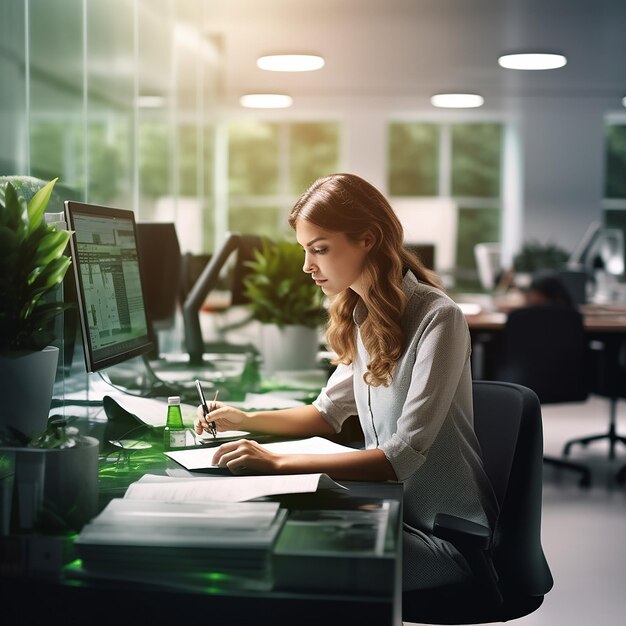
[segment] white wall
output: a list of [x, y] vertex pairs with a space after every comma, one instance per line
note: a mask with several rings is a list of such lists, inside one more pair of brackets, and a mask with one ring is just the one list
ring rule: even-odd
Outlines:
[[522, 234], [524, 239], [534, 239], [544, 242], [551, 241], [571, 250], [592, 220], [600, 219], [604, 184], [604, 116], [608, 109], [604, 100], [577, 98], [548, 98], [542, 99], [528, 99], [520, 109], [523, 164]]

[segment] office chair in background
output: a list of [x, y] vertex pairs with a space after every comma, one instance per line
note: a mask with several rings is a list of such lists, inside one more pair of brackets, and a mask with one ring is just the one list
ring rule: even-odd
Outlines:
[[[609, 427], [607, 432], [569, 440], [564, 447], [563, 452], [565, 456], [569, 455], [571, 447], [575, 444], [586, 446], [593, 441], [608, 440], [609, 446], [608, 456], [611, 461], [615, 458], [615, 446], [619, 441], [626, 446], [626, 437], [617, 434], [617, 408], [620, 398], [626, 398], [626, 345], [621, 337], [614, 335], [605, 337], [598, 341], [592, 342], [592, 348], [590, 352], [593, 363], [591, 370], [591, 381], [590, 392], [595, 395], [609, 398]], [[618, 473], [618, 481], [622, 474]], [[626, 473], [626, 468], [622, 471]]]
[[[558, 304], [542, 304], [515, 309], [509, 314], [499, 344], [492, 374], [494, 380], [516, 383], [528, 387], [534, 391], [542, 404], [585, 402], [589, 395], [588, 374], [588, 349], [582, 316], [575, 308]], [[591, 471], [585, 465], [550, 456], [544, 456], [544, 462], [557, 467], [575, 471], [581, 475], [580, 485], [586, 487], [591, 484]]]
[[484, 467], [500, 506], [500, 512], [492, 533], [486, 527], [446, 514], [437, 514], [433, 534], [452, 543], [464, 556], [482, 584], [459, 584], [403, 593], [403, 621], [436, 624], [476, 624], [512, 620], [531, 613], [541, 605], [545, 594], [552, 588], [553, 579], [541, 545], [542, 465], [543, 444], [541, 409], [536, 393], [521, 385], [492, 381], [473, 381], [474, 428], [481, 447]]

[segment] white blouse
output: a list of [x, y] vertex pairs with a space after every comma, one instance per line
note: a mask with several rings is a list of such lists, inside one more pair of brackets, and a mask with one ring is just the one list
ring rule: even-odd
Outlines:
[[441, 290], [419, 282], [411, 272], [406, 272], [402, 286], [407, 298], [407, 306], [401, 321], [406, 337], [406, 347], [397, 363], [390, 386], [369, 387], [363, 380], [368, 359], [358, 328], [366, 313], [361, 303], [354, 312], [357, 326], [358, 353], [351, 365], [339, 365], [313, 404], [337, 433], [348, 416], [358, 415], [365, 438], [366, 449], [381, 448], [394, 469], [398, 480], [404, 482], [404, 588], [409, 589], [462, 580], [468, 576], [467, 564], [451, 545], [432, 536], [434, 516], [439, 512], [461, 516], [474, 522], [491, 525], [497, 513], [497, 504], [490, 484], [483, 470], [479, 446], [473, 427], [472, 383], [470, 364], [471, 343], [467, 323], [459, 307]]

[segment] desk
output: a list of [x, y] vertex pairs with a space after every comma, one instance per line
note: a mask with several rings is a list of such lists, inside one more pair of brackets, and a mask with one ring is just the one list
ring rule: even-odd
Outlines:
[[0, 604], [3, 614], [13, 616], [12, 624], [40, 624], [58, 621], [54, 617], [61, 618], [63, 624], [81, 624], [96, 618], [97, 624], [104, 620], [116, 626], [120, 624], [185, 624], [212, 622], [221, 626], [298, 624], [304, 626], [358, 623], [397, 626], [401, 625], [401, 571], [402, 485], [398, 483], [344, 482], [349, 489], [345, 492], [325, 492], [282, 496], [277, 499], [289, 510], [352, 508], [356, 505], [367, 505], [385, 499], [399, 503], [395, 514], [391, 520], [388, 547], [395, 569], [392, 581], [385, 581], [389, 590], [379, 594], [338, 592], [333, 590], [323, 591], [275, 589], [264, 590], [234, 588], [220, 582], [219, 576], [207, 578], [206, 587], [182, 588], [168, 583], [168, 572], [164, 571], [157, 584], [133, 583], [122, 581], [78, 579], [67, 572], [53, 577], [35, 577], [28, 575], [2, 578], [0, 589]]
[[[590, 304], [581, 306], [580, 310], [584, 318], [584, 326], [590, 341], [597, 340], [604, 342], [606, 347], [606, 363], [615, 365], [621, 345], [626, 339], [626, 308], [622, 305], [610, 305]], [[486, 363], [485, 344], [505, 327], [507, 316], [507, 311], [483, 311], [479, 313], [465, 315], [472, 338], [473, 349], [472, 364], [474, 378], [479, 379], [485, 376], [487, 368]]]
[[[399, 626], [401, 622], [401, 541], [396, 541], [396, 573], [393, 593], [352, 595], [345, 593], [276, 590], [256, 591], [220, 588], [216, 582], [208, 582], [205, 590], [180, 589], [167, 585], [167, 572], [163, 573], [163, 585], [144, 585], [122, 582], [78, 581], [63, 577], [59, 580], [13, 578], [2, 580], [0, 598], [3, 614], [14, 616], [14, 624], [40, 624], [57, 621], [54, 616], [61, 618], [63, 624], [84, 623], [96, 616], [99, 624], [101, 616], [113, 625], [130, 623], [139, 624], [193, 624], [211, 621], [222, 626], [297, 624], [302, 626], [343, 625], [355, 623]], [[385, 498], [402, 502], [402, 485], [395, 483], [347, 483], [350, 493], [337, 495], [309, 494], [306, 498], [293, 496], [280, 499], [289, 508], [337, 508], [342, 501], [360, 499], [371, 501]], [[398, 539], [401, 534], [401, 513], [393, 522], [393, 532]]]
[[[622, 306], [598, 305], [582, 305], [580, 310], [584, 317], [584, 325], [589, 334], [600, 333], [626, 333], [626, 308]], [[491, 331], [499, 331], [504, 327], [507, 317], [507, 311], [483, 311], [477, 314], [466, 314], [466, 318], [470, 332]]]

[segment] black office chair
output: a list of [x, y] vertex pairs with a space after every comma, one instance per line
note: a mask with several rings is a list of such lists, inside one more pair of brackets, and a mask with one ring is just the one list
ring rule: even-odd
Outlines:
[[541, 605], [545, 594], [552, 588], [553, 579], [541, 546], [542, 460], [543, 439], [540, 403], [535, 393], [522, 385], [492, 381], [473, 381], [474, 426], [482, 451], [483, 463], [500, 507], [500, 512], [492, 533], [486, 527], [446, 514], [440, 514], [435, 517], [434, 534], [453, 543], [465, 557], [480, 582], [403, 592], [403, 621], [436, 624], [476, 624], [512, 620], [531, 613]]
[[[591, 369], [591, 383], [590, 390], [592, 394], [609, 398], [609, 429], [604, 433], [577, 438], [570, 440], [565, 444], [563, 451], [564, 456], [569, 455], [571, 447], [575, 444], [586, 446], [593, 441], [607, 440], [609, 444], [608, 456], [611, 461], [615, 458], [615, 449], [617, 442], [626, 445], [626, 436], [622, 436], [617, 433], [617, 408], [620, 398], [626, 398], [626, 344], [621, 336], [614, 334], [606, 334], [593, 343], [593, 347], [590, 353], [593, 360], [593, 365]], [[626, 466], [617, 474], [618, 482], [622, 482], [626, 474]]]
[[[589, 395], [588, 366], [588, 349], [582, 315], [574, 308], [558, 304], [548, 304], [524, 307], [512, 311], [508, 316], [496, 354], [492, 375], [493, 379], [521, 384], [532, 389], [538, 396], [542, 404], [585, 402]], [[550, 456], [544, 456], [544, 462], [557, 467], [575, 471], [580, 474], [580, 485], [586, 487], [591, 484], [591, 471], [585, 465]]]

